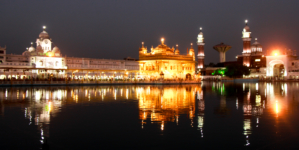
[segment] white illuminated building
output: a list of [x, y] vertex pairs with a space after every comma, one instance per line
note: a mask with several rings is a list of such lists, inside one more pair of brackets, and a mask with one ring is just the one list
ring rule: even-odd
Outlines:
[[6, 47], [0, 47], [0, 79], [8, 79], [12, 78], [16, 79], [33, 78], [37, 78], [48, 79], [49, 77], [60, 78], [64, 78], [66, 77], [76, 79], [105, 79], [118, 78], [116, 79], [135, 78], [139, 69], [139, 63], [135, 59], [129, 58], [122, 60], [103, 59], [87, 58], [82, 58], [66, 57], [61, 55], [60, 50], [57, 46], [52, 47], [53, 43], [49, 35], [46, 31], [46, 27], [44, 26], [42, 31], [39, 36], [36, 40], [36, 48], [31, 41], [31, 46], [24, 52], [20, 55], [6, 53]]
[[278, 77], [290, 79], [298, 79], [299, 73], [299, 61], [297, 58], [296, 51], [288, 50], [284, 50], [283, 52], [278, 53], [278, 52], [273, 54], [275, 55], [266, 56], [267, 60], [267, 76], [276, 77]]

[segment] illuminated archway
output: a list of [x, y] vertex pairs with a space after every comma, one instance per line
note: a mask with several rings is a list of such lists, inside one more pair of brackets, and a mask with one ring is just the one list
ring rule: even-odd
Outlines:
[[269, 62], [267, 66], [267, 76], [280, 76], [278, 77], [286, 76], [286, 71], [285, 66], [286, 66], [284, 62], [281, 60], [273, 60]]
[[273, 76], [278, 77], [280, 77], [284, 76], [285, 68], [286, 67], [282, 64], [275, 64], [273, 67]]
[[191, 80], [191, 75], [192, 74], [188, 73], [187, 72], [186, 77], [187, 80]]

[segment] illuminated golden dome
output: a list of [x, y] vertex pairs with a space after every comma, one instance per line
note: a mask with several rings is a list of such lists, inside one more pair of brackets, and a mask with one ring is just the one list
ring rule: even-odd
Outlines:
[[176, 45], [175, 55], [179, 55], [180, 53], [179, 48], [178, 50], [178, 45]]

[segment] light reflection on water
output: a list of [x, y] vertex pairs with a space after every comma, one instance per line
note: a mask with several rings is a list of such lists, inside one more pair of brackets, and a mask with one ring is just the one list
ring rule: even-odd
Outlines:
[[[204, 139], [211, 142], [203, 143], [204, 147], [209, 148], [221, 148], [216, 145], [210, 144], [221, 137], [226, 137], [224, 127], [228, 126], [233, 134], [227, 143], [234, 143], [233, 148], [240, 148], [250, 146], [255, 149], [273, 142], [269, 138], [279, 132], [281, 137], [287, 137], [288, 132], [280, 129], [282, 120], [292, 127], [298, 124], [298, 120], [292, 122], [288, 116], [290, 112], [298, 112], [299, 100], [298, 83], [240, 83], [236, 84], [230, 83], [203, 82], [203, 84], [199, 85], [167, 86], [99, 86], [65, 87], [14, 87], [0, 88], [1, 105], [0, 109], [1, 121], [5, 122], [5, 118], [12, 114], [6, 114], [6, 109], [12, 107], [21, 107], [24, 113], [25, 119], [29, 121], [28, 126], [35, 125], [40, 135], [40, 144], [44, 145], [49, 143], [46, 141], [55, 141], [55, 139], [51, 139], [50, 130], [53, 118], [58, 117], [63, 110], [72, 105], [84, 104], [95, 104], [100, 103], [105, 105], [109, 109], [114, 109], [112, 104], [126, 101], [132, 101], [138, 103], [140, 129], [132, 129], [139, 133], [147, 130], [155, 132], [158, 130], [163, 133], [158, 136], [164, 136], [183, 128], [190, 138], [192, 140], [200, 142]], [[256, 139], [257, 135], [267, 139], [261, 142], [261, 139]], [[127, 111], [125, 107], [120, 109], [114, 111]], [[299, 133], [297, 129], [292, 129], [295, 133]], [[151, 127], [158, 125], [160, 129]], [[242, 126], [242, 133], [238, 128]], [[143, 138], [148, 137], [144, 133]], [[75, 113], [82, 111], [78, 109]], [[231, 120], [228, 124], [226, 120]], [[239, 117], [242, 112], [242, 118]], [[214, 129], [217, 133], [213, 133]]]

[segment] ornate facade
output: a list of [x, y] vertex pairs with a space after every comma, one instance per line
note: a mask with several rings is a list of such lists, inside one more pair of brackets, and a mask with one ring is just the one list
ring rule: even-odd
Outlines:
[[187, 53], [186, 55], [181, 55], [177, 45], [176, 44], [176, 49], [173, 47], [171, 48], [164, 44], [164, 40], [162, 37], [161, 42], [162, 43], [155, 48], [151, 48], [150, 52], [149, 53], [146, 47], [144, 47], [144, 43], [142, 43], [142, 47], [140, 48], [139, 49], [139, 57], [140, 73], [140, 77], [145, 79], [149, 79], [156, 80], [160, 78], [169, 79], [194, 79], [195, 77], [195, 53], [191, 42], [191, 47]]

